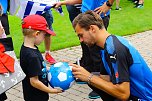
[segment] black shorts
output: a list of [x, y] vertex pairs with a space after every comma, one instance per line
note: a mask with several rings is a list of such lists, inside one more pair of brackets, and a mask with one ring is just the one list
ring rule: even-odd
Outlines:
[[8, 35], [10, 34], [9, 28], [8, 15], [6, 14], [2, 14], [4, 15], [0, 16], [0, 18], [3, 28], [4, 26], [5, 34]]

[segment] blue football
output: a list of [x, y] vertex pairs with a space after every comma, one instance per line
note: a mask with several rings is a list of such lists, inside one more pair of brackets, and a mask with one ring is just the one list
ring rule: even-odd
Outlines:
[[50, 69], [48, 73], [48, 77], [49, 83], [51, 87], [63, 90], [67, 90], [68, 89], [74, 84], [75, 80], [75, 79], [72, 73], [72, 67], [67, 64], [69, 63], [65, 62], [59, 62], [57, 63], [56, 63], [50, 67]]

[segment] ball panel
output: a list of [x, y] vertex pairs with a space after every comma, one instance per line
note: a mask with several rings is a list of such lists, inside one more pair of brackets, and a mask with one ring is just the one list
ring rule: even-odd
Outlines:
[[63, 72], [60, 72], [58, 76], [58, 78], [61, 82], [67, 80], [67, 74]]
[[73, 80], [70, 84], [69, 88], [73, 87], [72, 86], [75, 82], [75, 80]]
[[52, 77], [51, 73], [48, 73], [48, 81], [50, 81]]

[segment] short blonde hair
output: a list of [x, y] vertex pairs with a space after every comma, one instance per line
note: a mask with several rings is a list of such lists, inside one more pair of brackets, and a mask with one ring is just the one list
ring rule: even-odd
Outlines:
[[22, 29], [23, 35], [26, 36], [30, 36], [38, 30], [30, 29]]

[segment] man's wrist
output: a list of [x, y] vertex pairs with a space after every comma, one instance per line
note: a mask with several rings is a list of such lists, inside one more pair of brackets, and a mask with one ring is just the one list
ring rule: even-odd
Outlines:
[[109, 7], [111, 7], [113, 4], [108, 1], [107, 0], [106, 5]]
[[88, 84], [91, 84], [91, 80], [94, 75], [94, 74], [91, 73], [88, 78], [87, 80]]

